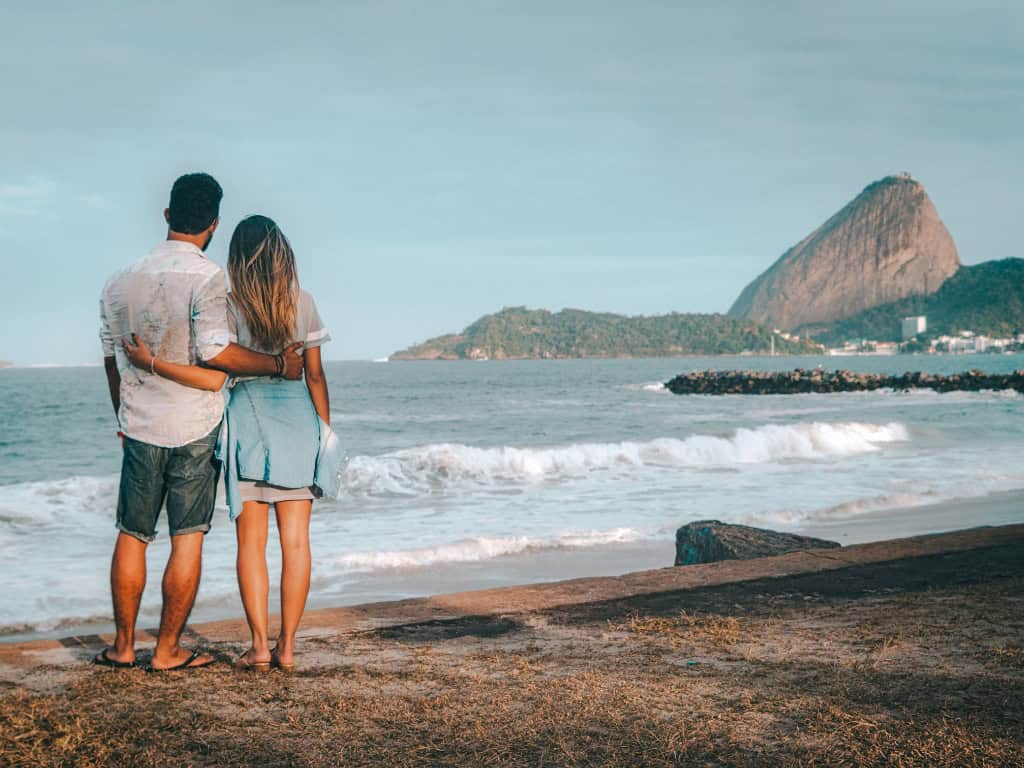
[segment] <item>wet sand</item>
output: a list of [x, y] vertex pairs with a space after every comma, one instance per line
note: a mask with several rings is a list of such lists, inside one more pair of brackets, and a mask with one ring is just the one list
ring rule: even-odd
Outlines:
[[[397, 569], [366, 574], [351, 574], [340, 594], [317, 597], [311, 603], [312, 607], [320, 608], [409, 598], [411, 586], [421, 594], [446, 594], [463, 591], [598, 576], [616, 576], [626, 573], [670, 566], [674, 561], [674, 530], [666, 529], [658, 540], [646, 540], [589, 547], [541, 550], [480, 561], [433, 565], [429, 568]], [[980, 498], [943, 500], [932, 504], [878, 510], [849, 517], [812, 521], [791, 529], [796, 533], [836, 541], [845, 546], [925, 534], [953, 531], [972, 526], [1024, 523], [1024, 492], [994, 493]]]
[[1024, 524], [747, 560], [312, 611], [305, 623], [297, 674], [238, 674], [225, 663], [245, 648], [244, 624], [238, 619], [194, 626], [189, 641], [214, 650], [224, 663], [204, 671], [158, 675], [93, 669], [84, 663], [105, 638], [90, 636], [0, 645], [0, 751], [11, 765], [217, 765], [316, 766], [351, 765], [1013, 765], [1024, 759]]
[[966, 527], [1011, 525], [1024, 522], [1024, 494], [1019, 490], [993, 493], [980, 497], [942, 500], [935, 503], [862, 513], [853, 517], [814, 521], [800, 527], [797, 533], [836, 541], [845, 546], [883, 540], [960, 530]]

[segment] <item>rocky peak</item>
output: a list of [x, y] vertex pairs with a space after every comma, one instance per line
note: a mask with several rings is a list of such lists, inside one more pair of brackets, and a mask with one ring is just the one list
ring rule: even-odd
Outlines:
[[809, 323], [823, 323], [848, 317], [862, 310], [909, 296], [932, 294], [960, 267], [955, 244], [922, 185], [905, 172], [875, 181], [832, 217], [788, 251], [742, 291], [729, 313], [782, 329], [793, 329]]

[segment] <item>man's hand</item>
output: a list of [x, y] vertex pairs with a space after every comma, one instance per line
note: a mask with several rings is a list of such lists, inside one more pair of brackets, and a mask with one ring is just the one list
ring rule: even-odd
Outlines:
[[299, 348], [303, 346], [301, 342], [295, 342], [287, 347], [282, 354], [285, 362], [283, 377], [287, 379], [296, 380], [301, 379], [303, 375], [304, 359], [302, 354]]

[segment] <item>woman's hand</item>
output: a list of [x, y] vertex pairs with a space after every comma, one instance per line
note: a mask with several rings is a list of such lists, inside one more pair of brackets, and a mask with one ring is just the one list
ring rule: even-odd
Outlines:
[[122, 344], [126, 355], [133, 366], [140, 369], [149, 370], [152, 364], [153, 356], [147, 345], [134, 332], [131, 336], [131, 342], [127, 339], [122, 339]]
[[127, 338], [122, 340], [124, 352], [132, 366], [184, 386], [214, 392], [221, 390], [227, 377], [224, 372], [194, 365], [176, 363], [154, 356], [149, 348], [134, 332], [130, 342]]

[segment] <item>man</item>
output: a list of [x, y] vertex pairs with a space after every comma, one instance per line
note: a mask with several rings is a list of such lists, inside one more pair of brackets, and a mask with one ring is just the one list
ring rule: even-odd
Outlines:
[[156, 535], [156, 520], [165, 501], [172, 548], [162, 581], [163, 604], [158, 638], [152, 661], [153, 670], [194, 669], [214, 662], [208, 653], [185, 650], [178, 644], [199, 588], [203, 539], [213, 515], [218, 469], [213, 455], [224, 406], [222, 393], [186, 387], [129, 365], [121, 342], [137, 333], [160, 359], [185, 364], [204, 364], [240, 375], [281, 375], [295, 380], [302, 377], [302, 359], [294, 343], [283, 355], [273, 356], [250, 351], [230, 342], [226, 311], [226, 280], [223, 270], [203, 255], [219, 223], [221, 187], [209, 174], [197, 173], [183, 176], [174, 183], [165, 217], [168, 227], [167, 239], [139, 261], [112, 276], [103, 289], [101, 301], [101, 339], [111, 400], [118, 418], [124, 448], [117, 511], [118, 534], [111, 566], [111, 586], [116, 632], [116, 642], [94, 658], [95, 663], [111, 667], [135, 666], [134, 630], [146, 578], [146, 548]]

